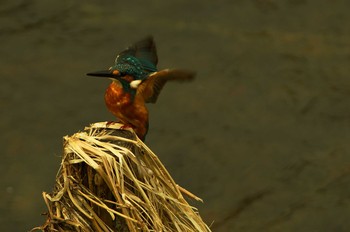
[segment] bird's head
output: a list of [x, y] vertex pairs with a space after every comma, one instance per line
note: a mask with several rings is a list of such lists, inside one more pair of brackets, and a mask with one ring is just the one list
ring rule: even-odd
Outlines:
[[114, 65], [107, 70], [88, 73], [89, 76], [106, 77], [116, 81], [120, 82], [124, 90], [127, 91], [135, 92], [140, 83], [148, 77], [152, 73], [157, 72], [157, 67], [158, 59], [155, 44], [153, 40], [152, 36], [150, 36], [132, 45], [117, 55]]
[[112, 81], [116, 82], [122, 86], [124, 90], [125, 91], [131, 93], [133, 96], [136, 92], [136, 90], [138, 86], [142, 81], [141, 79], [135, 79], [133, 75], [130, 75], [130, 73], [127, 67], [121, 67], [117, 65], [115, 65], [106, 70], [98, 71], [87, 73], [88, 76], [102, 77], [111, 79]]

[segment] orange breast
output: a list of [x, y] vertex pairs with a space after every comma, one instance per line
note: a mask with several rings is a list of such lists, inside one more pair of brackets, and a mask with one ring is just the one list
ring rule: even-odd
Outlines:
[[129, 93], [125, 93], [123, 90], [123, 88], [113, 81], [109, 86], [106, 91], [105, 94], [105, 102], [107, 106], [108, 109], [113, 113], [115, 112], [113, 111], [121, 111], [119, 110], [131, 104], [131, 96]]
[[125, 124], [129, 125], [133, 127], [137, 135], [141, 138], [143, 138], [147, 132], [148, 128], [148, 112], [145, 106], [145, 103], [142, 97], [136, 95], [133, 100], [130, 94], [124, 92], [122, 86], [117, 83], [113, 81], [109, 86], [106, 91], [105, 96], [105, 102], [108, 109], [121, 121]]

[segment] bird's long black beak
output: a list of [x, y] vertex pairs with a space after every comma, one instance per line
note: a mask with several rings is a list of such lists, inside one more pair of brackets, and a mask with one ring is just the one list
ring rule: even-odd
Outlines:
[[104, 70], [102, 71], [98, 71], [87, 73], [86, 75], [90, 76], [103, 77], [113, 77], [113, 74], [111, 70]]
[[120, 73], [116, 70], [105, 70], [101, 71], [97, 71], [88, 73], [86, 75], [90, 76], [101, 77], [115, 77], [120, 76]]

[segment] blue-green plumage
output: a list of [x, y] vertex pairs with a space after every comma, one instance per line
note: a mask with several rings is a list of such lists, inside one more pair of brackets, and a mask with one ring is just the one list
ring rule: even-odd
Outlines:
[[111, 67], [111, 70], [118, 70], [122, 76], [128, 75], [132, 76], [136, 80], [142, 80], [146, 78], [149, 74], [157, 71], [157, 65], [158, 61], [156, 49], [155, 44], [152, 37], [148, 37], [136, 43], [129, 47], [125, 50], [120, 53], [116, 58], [114, 66]]
[[137, 42], [118, 54], [115, 60], [115, 64], [108, 70], [105, 70], [92, 73], [88, 73], [87, 75], [104, 77], [109, 77], [113, 78], [117, 80], [122, 84], [124, 91], [130, 93], [133, 100], [137, 90], [130, 87], [130, 82], [133, 80], [144, 80], [152, 73], [157, 72], [157, 66], [158, 60], [156, 48], [152, 35], [144, 39]]

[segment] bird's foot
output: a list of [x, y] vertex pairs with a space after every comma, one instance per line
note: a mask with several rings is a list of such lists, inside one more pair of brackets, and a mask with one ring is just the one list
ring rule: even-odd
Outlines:
[[108, 127], [113, 124], [117, 122], [114, 121], [109, 121], [106, 123], [106, 127]]
[[106, 123], [106, 127], [107, 127], [114, 124], [123, 124], [124, 126], [124, 123], [120, 120], [116, 121], [109, 121]]
[[133, 126], [128, 124], [125, 124], [119, 128], [123, 130], [126, 129], [131, 129], [129, 128], [133, 129]]

